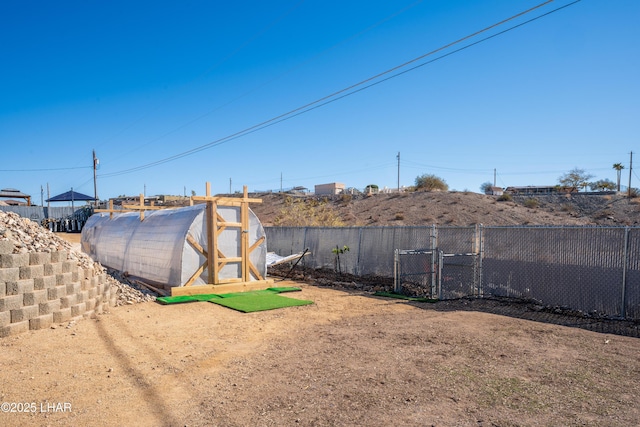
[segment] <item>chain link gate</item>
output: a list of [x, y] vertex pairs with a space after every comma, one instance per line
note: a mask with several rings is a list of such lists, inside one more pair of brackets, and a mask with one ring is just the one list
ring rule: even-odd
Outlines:
[[416, 296], [432, 298], [437, 298], [439, 291], [439, 285], [438, 280], [440, 276], [438, 270], [440, 265], [439, 260], [439, 251], [435, 250], [404, 250], [396, 249], [394, 255], [394, 292]]
[[474, 253], [447, 254], [440, 250], [404, 250], [396, 249], [394, 253], [394, 292], [414, 296], [425, 297], [435, 299], [453, 299], [468, 296], [477, 296], [481, 294], [479, 283], [479, 255]]

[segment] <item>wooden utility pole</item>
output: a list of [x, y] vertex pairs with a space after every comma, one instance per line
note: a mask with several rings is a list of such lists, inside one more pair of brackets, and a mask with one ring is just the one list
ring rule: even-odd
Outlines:
[[397, 187], [398, 193], [400, 190], [400, 152], [398, 152], [397, 157]]
[[631, 198], [631, 186], [632, 168], [632, 162], [633, 152], [631, 152], [630, 155], [629, 175], [628, 194], [628, 198]]
[[93, 150], [93, 170], [94, 190], [94, 205], [98, 205], [97, 181], [97, 167], [99, 163], [99, 161], [96, 156], [95, 150]]

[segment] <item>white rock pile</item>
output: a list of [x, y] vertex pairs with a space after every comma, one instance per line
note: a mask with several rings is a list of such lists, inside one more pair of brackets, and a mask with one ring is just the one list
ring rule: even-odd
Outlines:
[[100, 264], [94, 261], [87, 255], [74, 249], [71, 243], [59, 237], [37, 223], [21, 217], [17, 213], [0, 211], [0, 241], [7, 241], [13, 244], [13, 253], [68, 251], [68, 259], [77, 261], [78, 265], [85, 269], [92, 269], [99, 274], [107, 272], [107, 281], [116, 293], [116, 306], [126, 305], [155, 300], [156, 294], [145, 288], [129, 281], [119, 272], [105, 268]]

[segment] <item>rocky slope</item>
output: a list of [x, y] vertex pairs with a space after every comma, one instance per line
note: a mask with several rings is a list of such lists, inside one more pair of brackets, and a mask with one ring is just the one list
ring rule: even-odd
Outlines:
[[303, 200], [318, 206], [323, 204], [331, 208], [344, 226], [432, 225], [463, 226], [476, 224], [497, 225], [640, 225], [640, 199], [628, 199], [622, 195], [585, 194], [518, 196], [509, 201], [500, 201], [497, 197], [468, 192], [414, 192], [394, 194], [380, 194], [369, 196], [337, 196], [333, 198], [307, 197], [302, 198], [284, 194], [255, 194], [264, 201], [260, 204], [252, 204], [251, 208], [265, 226], [282, 224], [293, 201]]

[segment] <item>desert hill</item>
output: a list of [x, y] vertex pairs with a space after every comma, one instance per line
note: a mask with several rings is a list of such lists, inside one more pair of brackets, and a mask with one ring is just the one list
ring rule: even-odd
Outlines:
[[299, 225], [300, 212], [292, 214], [296, 207], [305, 206], [306, 217], [315, 216], [314, 212], [323, 211], [323, 217], [332, 216], [343, 226], [379, 226], [430, 225], [465, 226], [477, 224], [492, 225], [596, 225], [620, 226], [640, 224], [640, 199], [629, 199], [621, 194], [598, 194], [582, 193], [547, 195], [513, 196], [511, 200], [501, 201], [498, 197], [469, 192], [411, 192], [407, 193], [378, 194], [367, 196], [336, 196], [332, 197], [302, 196], [278, 193], [257, 194], [252, 196], [261, 198], [263, 203], [250, 206], [265, 226], [280, 225]]

